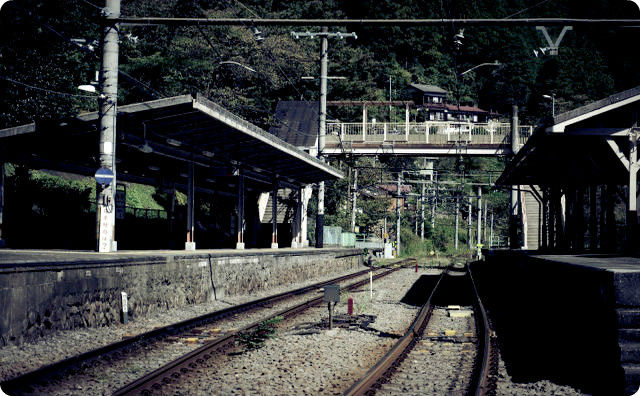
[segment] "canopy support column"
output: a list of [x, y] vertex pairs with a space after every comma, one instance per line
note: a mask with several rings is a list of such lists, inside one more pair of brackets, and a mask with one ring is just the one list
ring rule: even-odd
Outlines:
[[237, 213], [237, 240], [236, 249], [241, 250], [245, 248], [244, 238], [245, 224], [244, 212], [245, 200], [244, 176], [241, 170], [238, 170], [238, 190]]
[[301, 199], [302, 191], [300, 188], [296, 188], [293, 192], [295, 195], [295, 212], [291, 227], [292, 227], [292, 237], [291, 248], [297, 248], [302, 247], [301, 240], [301, 224], [302, 210]]
[[589, 250], [595, 250], [598, 248], [597, 221], [597, 185], [590, 185], [589, 188], [589, 236], [590, 234], [589, 243]]
[[278, 249], [278, 234], [277, 225], [278, 203], [278, 183], [276, 179], [273, 183], [272, 194], [272, 234], [271, 249]]
[[195, 250], [196, 246], [194, 237], [195, 219], [194, 221], [195, 207], [195, 191], [194, 168], [194, 163], [189, 161], [188, 168], [187, 203], [187, 235], [185, 245], [185, 250]]
[[634, 127], [629, 136], [629, 191], [627, 213], [627, 249], [631, 251], [637, 249], [636, 242], [637, 229], [638, 225], [637, 208], [637, 178], [638, 164], [637, 145], [638, 133]]
[[5, 199], [4, 198], [5, 171], [5, 163], [0, 161], [0, 248], [6, 247], [6, 242], [3, 236], [3, 223], [4, 203]]

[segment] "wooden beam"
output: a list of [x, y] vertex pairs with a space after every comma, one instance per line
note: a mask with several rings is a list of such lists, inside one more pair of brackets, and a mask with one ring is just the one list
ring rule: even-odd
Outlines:
[[615, 155], [616, 155], [626, 169], [628, 172], [630, 168], [629, 164], [629, 161], [618, 145], [616, 141], [611, 137], [606, 137], [605, 139], [609, 146], [612, 150]]

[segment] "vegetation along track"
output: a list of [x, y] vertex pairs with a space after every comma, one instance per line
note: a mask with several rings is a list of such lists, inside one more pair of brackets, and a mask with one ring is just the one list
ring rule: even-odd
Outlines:
[[[197, 349], [194, 345], [209, 342], [212, 337], [216, 343], [219, 338], [225, 338], [225, 334], [216, 327], [213, 332], [203, 332], [203, 328], [215, 326], [222, 320], [235, 320], [239, 317], [249, 317], [259, 315], [265, 309], [272, 308], [277, 304], [281, 304], [298, 299], [303, 299], [320, 288], [328, 284], [344, 282], [354, 278], [363, 277], [368, 281], [369, 269], [291, 291], [278, 294], [231, 307], [150, 331], [52, 364], [3, 382], [0, 387], [11, 394], [40, 393], [67, 393], [63, 388], [75, 382], [74, 377], [90, 376], [95, 381], [95, 374], [86, 375], [87, 371], [105, 373], [118, 370], [112, 368], [127, 360], [141, 359], [141, 356], [150, 356], [148, 350], [156, 348], [162, 348], [161, 344], [175, 344], [175, 340], [195, 339], [197, 344], [187, 346], [191, 350]], [[381, 267], [375, 276], [382, 276], [404, 265], [408, 265], [406, 261], [396, 263], [391, 269]], [[131, 369], [131, 362], [125, 362], [126, 369], [129, 375], [137, 369]], [[71, 393], [82, 391], [82, 387], [78, 386], [73, 388]], [[50, 386], [57, 391], [50, 392]], [[233, 327], [228, 331], [233, 334]]]
[[434, 395], [446, 394], [487, 395], [494, 395], [496, 387], [495, 380], [499, 358], [496, 340], [480, 298], [471, 272], [457, 272], [453, 267], [441, 274], [434, 288], [406, 333], [363, 377], [343, 394], [348, 396], [377, 394]]

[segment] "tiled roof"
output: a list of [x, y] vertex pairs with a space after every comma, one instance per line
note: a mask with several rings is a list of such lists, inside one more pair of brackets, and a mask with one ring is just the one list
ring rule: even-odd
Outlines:
[[434, 85], [420, 84], [413, 83], [409, 86], [417, 90], [421, 91], [425, 93], [432, 93], [446, 95], [447, 91], [439, 87]]
[[314, 101], [280, 101], [276, 108], [276, 124], [269, 129], [270, 133], [287, 142], [297, 147], [315, 147], [318, 133], [318, 102]]

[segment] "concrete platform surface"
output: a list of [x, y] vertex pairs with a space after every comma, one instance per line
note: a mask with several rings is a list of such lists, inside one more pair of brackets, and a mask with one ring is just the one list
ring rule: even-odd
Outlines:
[[101, 263], [146, 262], [156, 260], [165, 260], [173, 258], [200, 257], [225, 257], [234, 256], [241, 257], [267, 255], [276, 255], [280, 256], [317, 254], [325, 252], [344, 252], [348, 254], [354, 252], [354, 248], [344, 248], [333, 247], [329, 248], [286, 248], [272, 249], [268, 248], [240, 250], [234, 249], [215, 249], [207, 250], [203, 249], [194, 251], [182, 250], [132, 250], [107, 253], [100, 253], [92, 251], [48, 250], [24, 249], [0, 249], [0, 269], [8, 267], [33, 266], [43, 266], [59, 264], [65, 264], [69, 265], [90, 263], [95, 264]]
[[640, 272], [640, 258], [634, 257], [591, 254], [577, 255], [540, 255], [534, 254], [533, 257], [556, 262], [587, 267], [609, 271], [622, 273], [627, 272]]

